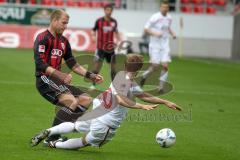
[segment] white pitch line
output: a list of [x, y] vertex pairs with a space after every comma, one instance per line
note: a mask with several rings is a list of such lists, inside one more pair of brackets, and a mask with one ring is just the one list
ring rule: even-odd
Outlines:
[[239, 62], [231, 63], [226, 63], [222, 62], [224, 63], [218, 62], [214, 62], [209, 60], [201, 59], [189, 59], [188, 58], [184, 59], [184, 60], [196, 62], [205, 64], [210, 65], [216, 65], [222, 67], [228, 68], [229, 69], [233, 69], [240, 70], [240, 68], [232, 66], [230, 65], [233, 64], [237, 64], [235, 65], [240, 64]]

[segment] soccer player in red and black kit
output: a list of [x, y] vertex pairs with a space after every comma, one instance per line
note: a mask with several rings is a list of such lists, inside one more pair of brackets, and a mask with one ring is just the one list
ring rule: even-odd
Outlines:
[[111, 17], [113, 10], [113, 5], [109, 4], [104, 7], [104, 10], [105, 16], [101, 17], [97, 19], [91, 33], [93, 42], [97, 43], [97, 48], [95, 54], [93, 69], [93, 73], [97, 74], [99, 73], [102, 66], [102, 63], [105, 58], [107, 63], [111, 63], [111, 77], [113, 81], [113, 79], [115, 75], [114, 64], [114, 59], [112, 58], [114, 54], [114, 36], [116, 36], [117, 41], [120, 41], [120, 36], [118, 30], [118, 25], [117, 21], [113, 18]]
[[[88, 71], [77, 63], [72, 53], [71, 47], [68, 40], [62, 35], [67, 26], [69, 19], [69, 15], [65, 11], [61, 10], [55, 10], [51, 15], [49, 28], [45, 31], [39, 34], [36, 39], [34, 45], [34, 56], [36, 68], [36, 86], [41, 95], [47, 100], [53, 104], [61, 107], [59, 111], [56, 114], [56, 116], [53, 122], [53, 126], [57, 125], [63, 122], [75, 120], [86, 111], [88, 107], [92, 102], [92, 98], [87, 94], [83, 92], [79, 89], [75, 87], [70, 85], [72, 77], [71, 73], [65, 73], [61, 72], [61, 67], [62, 59], [64, 59], [67, 65], [71, 70], [77, 74], [85, 77], [90, 79], [95, 83], [101, 83], [103, 80], [102, 76], [93, 73]], [[60, 135], [53, 137], [49, 137], [49, 140], [58, 139]]]

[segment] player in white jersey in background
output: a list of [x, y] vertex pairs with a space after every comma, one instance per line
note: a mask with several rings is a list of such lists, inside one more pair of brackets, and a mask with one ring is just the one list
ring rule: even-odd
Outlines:
[[[126, 115], [128, 108], [150, 110], [155, 108], [159, 104], [163, 104], [172, 109], [181, 110], [177, 105], [169, 101], [158, 98], [146, 93], [134, 82], [134, 78], [136, 77], [138, 72], [141, 68], [143, 64], [143, 57], [138, 54], [128, 54], [125, 63], [125, 70], [118, 72], [113, 81], [110, 85], [109, 89], [102, 93], [94, 99], [93, 104], [93, 108], [92, 112], [97, 111], [96, 113], [101, 110], [106, 112], [100, 116], [94, 119], [85, 121], [76, 121], [75, 123], [69, 122], [65, 122], [57, 126], [47, 129], [36, 136], [32, 138], [32, 147], [38, 144], [44, 139], [51, 135], [69, 133], [75, 131], [82, 133], [85, 133], [85, 136], [78, 138], [73, 138], [66, 141], [59, 140], [50, 142], [48, 147], [67, 149], [77, 149], [85, 147], [90, 145], [99, 147], [112, 139], [116, 131], [120, 126]], [[132, 98], [137, 97], [146, 102], [152, 103], [150, 104], [142, 104], [134, 102]]]
[[150, 35], [149, 52], [151, 66], [143, 73], [142, 78], [139, 86], [143, 86], [148, 75], [153, 72], [160, 68], [160, 65], [162, 68], [159, 79], [159, 84], [158, 91], [161, 93], [163, 90], [164, 82], [166, 82], [168, 77], [168, 63], [171, 62], [169, 42], [169, 35], [171, 35], [175, 40], [176, 38], [176, 34], [172, 31], [171, 27], [172, 19], [170, 15], [168, 13], [169, 9], [169, 5], [167, 1], [162, 1], [160, 5], [160, 12], [153, 14], [150, 19], [146, 23], [144, 31], [148, 34]]

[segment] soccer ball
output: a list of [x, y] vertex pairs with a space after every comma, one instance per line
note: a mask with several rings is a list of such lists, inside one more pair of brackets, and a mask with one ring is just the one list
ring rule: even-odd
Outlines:
[[168, 128], [164, 128], [164, 129], [159, 130], [157, 134], [156, 135], [156, 140], [158, 144], [160, 144], [161, 147], [166, 148], [170, 147], [175, 144], [176, 140], [176, 136], [175, 134], [172, 130]]

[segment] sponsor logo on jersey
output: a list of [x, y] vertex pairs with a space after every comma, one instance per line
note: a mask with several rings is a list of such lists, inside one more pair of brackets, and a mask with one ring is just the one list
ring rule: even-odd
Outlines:
[[52, 55], [55, 56], [62, 56], [63, 53], [62, 50], [57, 49], [53, 49], [51, 52]]
[[108, 90], [102, 93], [102, 98], [103, 104], [106, 109], [110, 109], [112, 105], [112, 101], [113, 97], [112, 99], [113, 94], [112, 96], [112, 91], [110, 87]]
[[115, 22], [111, 22], [110, 24], [113, 28], [114, 27], [116, 26]]
[[65, 46], [64, 43], [61, 43], [62, 49], [65, 50]]
[[113, 27], [109, 26], [104, 26], [103, 29], [104, 33], [105, 33], [109, 32], [113, 30]]
[[39, 45], [38, 50], [40, 52], [45, 52], [45, 45]]

